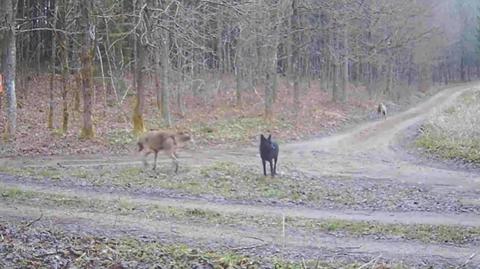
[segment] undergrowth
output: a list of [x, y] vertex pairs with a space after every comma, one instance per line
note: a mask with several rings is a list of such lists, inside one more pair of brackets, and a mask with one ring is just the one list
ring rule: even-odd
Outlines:
[[417, 146], [424, 149], [428, 153], [447, 159], [461, 160], [468, 163], [480, 164], [480, 91], [468, 93], [461, 95], [455, 104], [447, 108], [442, 111], [438, 111], [431, 116], [420, 129], [420, 135], [416, 141]]

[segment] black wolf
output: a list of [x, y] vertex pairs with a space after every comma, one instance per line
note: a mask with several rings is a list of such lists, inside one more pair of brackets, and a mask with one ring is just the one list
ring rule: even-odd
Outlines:
[[262, 133], [261, 137], [260, 145], [259, 150], [260, 148], [260, 154], [262, 161], [263, 167], [263, 171], [265, 176], [267, 175], [266, 170], [266, 162], [267, 160], [270, 164], [271, 175], [273, 178], [276, 173], [276, 168], [278, 157], [279, 151], [279, 147], [277, 143], [271, 140], [271, 136], [270, 134], [267, 139]]

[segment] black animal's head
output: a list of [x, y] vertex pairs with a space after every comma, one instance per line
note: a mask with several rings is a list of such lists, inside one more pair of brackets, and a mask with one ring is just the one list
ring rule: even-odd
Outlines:
[[265, 137], [262, 133], [261, 135], [261, 144], [267, 143], [271, 143], [271, 134], [267, 137], [269, 138], [265, 138]]

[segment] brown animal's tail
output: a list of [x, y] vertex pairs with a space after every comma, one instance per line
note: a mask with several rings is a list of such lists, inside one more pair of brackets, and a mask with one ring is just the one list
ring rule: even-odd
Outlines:
[[382, 104], [379, 104], [377, 110], [378, 113], [381, 113], [382, 107], [381, 108]]
[[139, 147], [139, 152], [143, 150], [144, 148], [144, 146], [142, 142], [139, 142], [137, 143]]

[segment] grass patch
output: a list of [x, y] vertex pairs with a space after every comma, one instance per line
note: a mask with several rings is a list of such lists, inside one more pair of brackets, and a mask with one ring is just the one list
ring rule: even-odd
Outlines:
[[32, 206], [47, 207], [51, 208], [54, 207], [62, 207], [79, 209], [88, 208], [94, 209], [100, 207], [98, 201], [87, 199], [82, 199], [76, 196], [68, 196], [60, 194], [50, 194], [19, 189], [17, 188], [8, 188], [0, 187], [0, 201], [13, 203], [17, 204], [19, 203], [28, 205]]
[[234, 118], [226, 120], [220, 120], [213, 123], [205, 124], [205, 123], [196, 125], [192, 127], [192, 132], [203, 138], [212, 141], [222, 141], [226, 142], [231, 141], [244, 142], [250, 140], [259, 134], [277, 129], [285, 129], [289, 130], [294, 128], [293, 124], [282, 120], [276, 120], [272, 122], [267, 121], [262, 117], [244, 117], [240, 118]]
[[[54, 167], [43, 167], [39, 168], [27, 167], [4, 167], [0, 166], [0, 173], [4, 173], [10, 175], [25, 177], [29, 177], [37, 179], [45, 179], [62, 180], [62, 177], [67, 174], [61, 169]], [[74, 170], [70, 170], [72, 175], [78, 175], [83, 170]]]
[[34, 198], [35, 194], [36, 193], [24, 191], [20, 189], [16, 188], [0, 188], [0, 196], [5, 199], [10, 199], [15, 200], [19, 199], [21, 200]]
[[[173, 174], [171, 163], [160, 163], [156, 171], [138, 166], [124, 166], [114, 167], [110, 166], [75, 168], [71, 167], [4, 169], [5, 173], [14, 175], [27, 176], [39, 180], [44, 180], [46, 175], [51, 175], [60, 181], [64, 181], [68, 184], [77, 185], [91, 184], [97, 186], [118, 188], [123, 189], [127, 188], [134, 192], [141, 190], [155, 193], [168, 191], [180, 194], [204, 196], [209, 198], [216, 197], [232, 200], [254, 201], [264, 203], [292, 203], [317, 207], [367, 209], [371, 208], [389, 210], [428, 210], [437, 210], [444, 204], [453, 205], [470, 210], [476, 210], [475, 206], [471, 207], [465, 205], [455, 197], [449, 196], [440, 197], [431, 193], [427, 189], [419, 193], [418, 186], [374, 182], [358, 179], [319, 178], [305, 175], [295, 170], [290, 170], [287, 163], [282, 168], [283, 174], [276, 177], [263, 176], [260, 165], [256, 166], [248, 166], [236, 163], [221, 161], [206, 166], [184, 169], [178, 174]], [[19, 182], [25, 179], [17, 177]]]
[[[124, 198], [114, 199], [95, 199], [77, 196], [69, 196], [61, 194], [24, 191], [17, 188], [1, 188], [0, 193], [0, 201], [17, 204], [51, 208], [60, 208], [70, 212], [73, 210], [94, 212], [130, 216], [155, 220], [158, 219], [189, 223], [193, 222], [204, 225], [237, 225], [258, 227], [264, 229], [275, 227], [281, 227], [282, 223], [281, 217], [272, 215], [263, 215], [231, 214], [197, 208], [169, 207], [153, 202], [138, 202]], [[389, 238], [399, 238], [409, 240], [416, 240], [427, 243], [442, 243], [463, 244], [480, 241], [480, 227], [472, 227], [437, 225], [421, 225], [383, 224], [375, 222], [338, 220], [334, 219], [316, 220], [305, 218], [290, 218], [286, 218], [286, 225], [295, 229], [304, 230], [314, 233], [332, 233], [339, 235], [360, 237], [369, 236], [379, 236]]]
[[383, 224], [375, 222], [359, 221], [332, 220], [318, 221], [314, 221], [306, 219], [296, 220], [298, 226], [317, 231], [352, 235], [357, 237], [373, 235], [378, 235], [390, 238], [400, 238], [410, 240], [418, 240], [425, 243], [440, 243], [463, 244], [474, 241], [480, 241], [480, 227], [471, 227], [440, 225], [435, 225], [417, 224], [413, 225], [393, 224]]
[[422, 148], [428, 153], [447, 159], [462, 160], [469, 163], [480, 164], [480, 127], [480, 92], [470, 92], [460, 96], [455, 105], [434, 114], [421, 128], [421, 134], [415, 142], [416, 146]]
[[134, 142], [136, 138], [133, 132], [126, 131], [122, 129], [118, 129], [111, 132], [109, 132], [106, 136], [107, 140], [111, 146], [112, 145], [128, 146], [130, 145]]

